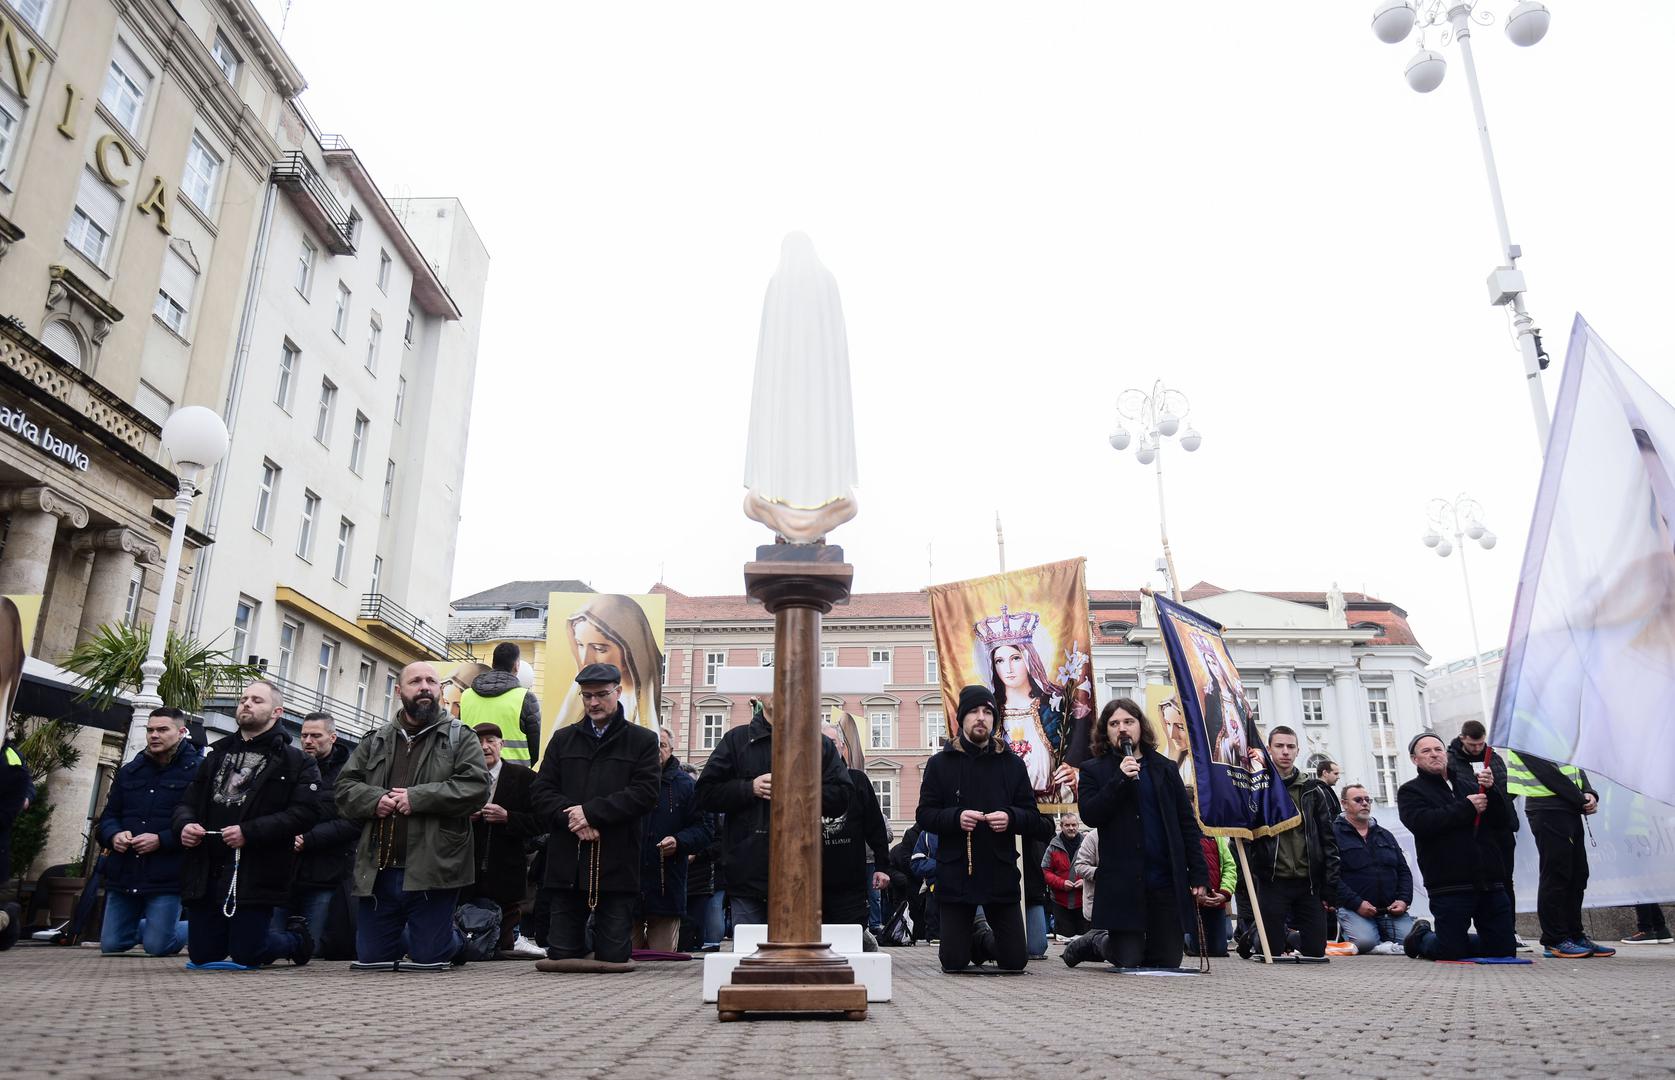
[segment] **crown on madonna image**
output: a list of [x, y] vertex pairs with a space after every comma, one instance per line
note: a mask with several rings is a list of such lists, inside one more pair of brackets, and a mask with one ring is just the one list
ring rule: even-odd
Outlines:
[[990, 649], [1000, 645], [1020, 646], [1031, 643], [1040, 622], [1039, 614], [1032, 612], [1010, 614], [1008, 606], [1002, 605], [1000, 615], [986, 617], [975, 624], [974, 629], [979, 641]]

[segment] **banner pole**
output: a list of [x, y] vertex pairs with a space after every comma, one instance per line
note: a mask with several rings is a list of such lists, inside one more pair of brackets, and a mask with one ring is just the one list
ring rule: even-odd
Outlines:
[[1245, 849], [1245, 841], [1241, 838], [1234, 838], [1234, 845], [1246, 889], [1247, 897], [1251, 905], [1256, 929], [1261, 945], [1265, 963], [1271, 964], [1275, 962], [1266, 934], [1260, 907], [1256, 895], [1254, 881], [1249, 869]]

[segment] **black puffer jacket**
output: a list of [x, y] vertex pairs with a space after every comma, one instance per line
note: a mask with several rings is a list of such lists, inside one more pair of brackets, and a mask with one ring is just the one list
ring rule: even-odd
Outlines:
[[[1295, 772], [1286, 782], [1301, 815], [1311, 882], [1315, 894], [1325, 900], [1335, 903], [1340, 891], [1339, 857], [1330, 813], [1318, 778], [1306, 775], [1297, 783], [1291, 781], [1298, 776]], [[1273, 835], [1250, 842], [1248, 849], [1252, 870], [1262, 881], [1273, 880], [1278, 843]]]
[[[627, 723], [620, 707], [602, 737], [593, 735], [587, 718], [560, 729], [547, 746], [533, 787], [532, 802], [541, 827], [549, 830], [544, 885], [553, 889], [637, 893], [640, 885], [643, 820], [656, 804], [659, 792], [658, 737], [652, 730]], [[584, 843], [570, 830], [566, 811], [577, 804], [601, 837]], [[598, 869], [596, 881], [592, 869], [596, 857]]]
[[[706, 812], [724, 814], [723, 863], [728, 894], [754, 899], [767, 899], [769, 881], [769, 846], [770, 801], [755, 797], [752, 788], [754, 779], [772, 771], [772, 726], [759, 711], [749, 724], [729, 730], [703, 767], [697, 783], [698, 808]], [[850, 781], [844, 761], [831, 740], [822, 736], [821, 783], [821, 816], [834, 818], [843, 814], [850, 804]]]
[[[961, 904], [1018, 903], [1022, 898], [1018, 845], [1012, 836], [1048, 843], [1054, 831], [1051, 821], [1038, 812], [1026, 765], [1002, 740], [992, 739], [980, 750], [962, 737], [951, 740], [925, 765], [916, 820], [922, 829], [938, 836], [936, 890], [940, 902]], [[1004, 833], [996, 833], [985, 823], [968, 833], [960, 827], [960, 815], [965, 809], [983, 812], [1007, 811], [1010, 821]]]
[[[292, 745], [288, 736], [277, 725], [248, 742], [238, 732], [223, 738], [209, 750], [172, 817], [177, 836], [187, 824], [197, 823], [213, 830], [219, 822], [239, 825], [245, 841], [238, 867], [238, 902], [259, 905], [283, 905], [290, 901], [296, 861], [294, 836], [307, 832], [319, 819], [321, 783], [318, 767], [313, 756]], [[211, 895], [212, 885], [218, 886], [233, 864], [233, 854], [218, 837], [206, 836], [197, 847], [184, 849], [181, 872], [181, 893], [184, 903], [223, 899]], [[259, 752], [267, 759], [236, 807], [214, 804], [219, 775], [229, 753]]]
[[1434, 894], [1500, 889], [1509, 876], [1498, 844], [1493, 840], [1494, 831], [1509, 829], [1510, 804], [1498, 789], [1490, 789], [1482, 820], [1466, 796], [1478, 791], [1477, 782], [1423, 773], [1401, 785], [1396, 797], [1401, 822], [1414, 835], [1417, 860], [1427, 893]]
[[203, 750], [183, 737], [169, 763], [160, 765], [147, 753], [142, 753], [118, 769], [96, 828], [100, 844], [108, 848], [116, 834], [126, 831], [136, 835], [151, 833], [158, 835], [159, 849], [149, 854], [111, 852], [104, 863], [105, 888], [133, 895], [172, 893], [179, 891], [182, 851], [173, 822], [174, 812], [203, 761]]
[[336, 782], [351, 752], [348, 745], [339, 741], [324, 761], [317, 761], [320, 772], [320, 820], [304, 834], [304, 846], [299, 858], [296, 876], [296, 887], [314, 889], [334, 888], [351, 875], [361, 829], [361, 823], [344, 819], [337, 810], [334, 794]]

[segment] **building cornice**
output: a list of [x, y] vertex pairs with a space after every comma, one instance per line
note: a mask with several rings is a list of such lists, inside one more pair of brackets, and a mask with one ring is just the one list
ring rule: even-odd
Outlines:
[[411, 237], [356, 153], [338, 136], [321, 135], [321, 143], [326, 164], [342, 169], [413, 273], [412, 297], [427, 314], [451, 321], [462, 319], [462, 313], [438, 275]]
[[251, 0], [219, 0], [218, 7], [230, 20], [248, 54], [259, 59], [284, 98], [295, 98], [308, 86], [307, 81], [261, 16]]

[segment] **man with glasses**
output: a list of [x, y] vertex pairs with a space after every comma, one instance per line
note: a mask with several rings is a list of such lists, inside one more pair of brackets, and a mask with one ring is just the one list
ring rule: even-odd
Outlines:
[[1411, 930], [1415, 919], [1407, 912], [1412, 898], [1412, 875], [1396, 837], [1372, 818], [1372, 800], [1365, 786], [1353, 784], [1343, 788], [1344, 812], [1333, 821], [1340, 862], [1340, 875], [1337, 913], [1343, 939], [1353, 943], [1360, 954], [1403, 955], [1402, 942]]
[[631, 920], [640, 891], [643, 820], [657, 804], [660, 788], [658, 737], [653, 730], [628, 723], [620, 703], [621, 673], [613, 664], [587, 664], [576, 676], [584, 711], [584, 718], [557, 731], [543, 754], [531, 797], [538, 822], [550, 830], [544, 886], [549, 895], [551, 911], [547, 961], [577, 961], [587, 957], [586, 929], [592, 915], [593, 960], [611, 964], [627, 963], [631, 953]]

